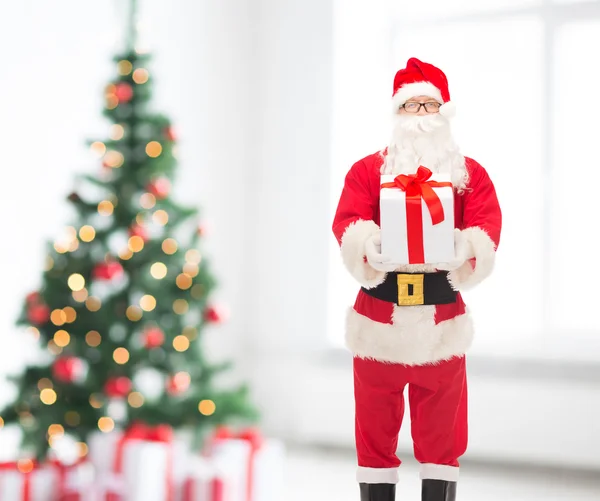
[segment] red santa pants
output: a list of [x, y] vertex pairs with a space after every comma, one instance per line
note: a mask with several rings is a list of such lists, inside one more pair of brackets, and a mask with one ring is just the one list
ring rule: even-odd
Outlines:
[[357, 480], [362, 483], [397, 483], [400, 461], [396, 454], [399, 433], [404, 413], [404, 390], [407, 384], [411, 421], [411, 429], [415, 457], [421, 465], [421, 477], [453, 481], [458, 480], [458, 458], [465, 453], [467, 446], [467, 388], [465, 360], [464, 356], [430, 365], [414, 366], [386, 363], [354, 357], [354, 376], [356, 415], [356, 444], [358, 460]]

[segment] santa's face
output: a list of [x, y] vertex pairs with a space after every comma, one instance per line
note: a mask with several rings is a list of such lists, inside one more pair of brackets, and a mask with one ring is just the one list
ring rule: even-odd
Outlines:
[[388, 174], [414, 174], [420, 165], [427, 167], [434, 173], [439, 172], [451, 174], [453, 182], [460, 190], [466, 182], [464, 158], [460, 153], [451, 133], [450, 120], [438, 112], [440, 103], [431, 97], [425, 96], [417, 96], [407, 101], [398, 111], [393, 120], [393, 130], [382, 172]]

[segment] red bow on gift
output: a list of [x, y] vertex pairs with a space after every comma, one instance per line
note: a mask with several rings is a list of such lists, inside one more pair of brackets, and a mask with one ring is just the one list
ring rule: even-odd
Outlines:
[[256, 453], [262, 446], [264, 442], [263, 436], [259, 430], [255, 428], [248, 428], [237, 433], [233, 432], [230, 428], [223, 426], [219, 426], [215, 431], [212, 438], [213, 443], [224, 440], [234, 439], [247, 441], [250, 446], [250, 454], [248, 459], [247, 482], [247, 501], [252, 501], [253, 495], [253, 488], [254, 466]]
[[452, 183], [431, 181], [432, 172], [424, 166], [420, 166], [416, 174], [408, 175], [402, 174], [395, 177], [394, 181], [381, 184], [381, 188], [395, 188], [400, 189], [406, 193], [407, 235], [409, 259], [409, 264], [422, 264], [425, 260], [424, 251], [422, 217], [422, 199], [429, 210], [433, 226], [443, 222], [445, 218], [443, 206], [438, 196], [433, 189], [437, 187], [452, 187]]
[[[113, 469], [115, 473], [122, 475], [123, 471], [123, 464], [124, 448], [127, 442], [136, 440], [167, 443], [170, 445], [173, 439], [173, 431], [171, 427], [167, 425], [150, 426], [142, 422], [136, 421], [125, 430], [118, 443], [115, 457], [115, 461]], [[169, 447], [168, 456], [168, 462], [166, 474], [167, 494], [168, 501], [173, 500], [173, 483], [172, 460], [172, 451]], [[107, 501], [116, 501], [121, 499], [120, 493], [109, 491], [107, 494]]]

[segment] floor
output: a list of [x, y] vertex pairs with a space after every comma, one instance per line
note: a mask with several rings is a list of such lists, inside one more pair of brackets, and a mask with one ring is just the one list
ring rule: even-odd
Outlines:
[[[600, 501], [600, 474], [596, 475], [589, 473], [570, 473], [555, 471], [530, 470], [522, 468], [493, 467], [474, 465], [462, 465], [457, 501]], [[297, 449], [291, 449], [288, 454], [286, 482], [288, 492], [285, 501], [359, 501], [358, 488], [354, 480], [355, 468], [355, 461], [353, 456], [346, 453]], [[418, 477], [418, 466], [412, 462], [402, 465], [400, 482], [397, 488], [397, 500], [420, 501], [420, 481]]]

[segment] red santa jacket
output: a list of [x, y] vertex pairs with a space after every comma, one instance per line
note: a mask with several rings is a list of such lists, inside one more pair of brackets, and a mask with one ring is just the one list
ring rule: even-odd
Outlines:
[[[494, 185], [483, 167], [471, 158], [465, 158], [469, 181], [461, 194], [455, 191], [455, 227], [461, 231], [469, 243], [474, 258], [450, 273], [449, 280], [458, 293], [456, 303], [443, 305], [401, 306], [372, 297], [360, 290], [353, 307], [349, 309], [346, 327], [346, 344], [355, 356], [409, 365], [419, 365], [451, 358], [465, 353], [472, 343], [473, 329], [468, 310], [459, 292], [470, 288], [484, 280], [492, 271], [501, 231], [502, 217]], [[356, 162], [348, 172], [333, 223], [333, 231], [340, 245], [343, 262], [354, 278], [365, 288], [372, 288], [384, 281], [386, 274], [371, 267], [365, 258], [365, 242], [379, 230], [380, 169], [384, 159], [379, 152]], [[428, 272], [435, 271], [435, 265], [405, 265], [397, 271]]]

